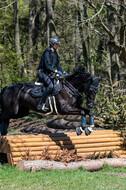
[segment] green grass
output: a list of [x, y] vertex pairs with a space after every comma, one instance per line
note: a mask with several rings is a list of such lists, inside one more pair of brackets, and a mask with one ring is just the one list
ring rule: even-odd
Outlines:
[[99, 171], [104, 172], [119, 172], [126, 173], [126, 167], [112, 167], [108, 165], [105, 166]]
[[35, 119], [39, 119], [38, 122], [38, 123], [43, 124], [45, 124], [47, 121], [45, 116], [43, 116], [43, 114], [38, 113], [31, 110], [30, 109], [29, 115], [24, 117], [25, 122], [34, 121]]
[[12, 134], [10, 133], [14, 134], [17, 134], [18, 132], [18, 130], [14, 129], [16, 130], [11, 129], [8, 129], [8, 134]]
[[101, 170], [98, 172], [94, 172], [92, 173], [85, 170], [81, 168], [76, 170], [62, 171], [58, 170], [52, 171], [48, 171], [32, 172], [20, 171], [15, 167], [11, 167], [7, 165], [5, 165], [0, 167], [0, 190], [95, 190], [126, 190], [126, 178], [124, 177], [120, 177], [116, 175], [113, 174], [109, 175], [104, 172], [110, 171], [113, 172], [125, 172], [126, 174], [126, 168], [112, 168], [108, 166], [106, 166]]

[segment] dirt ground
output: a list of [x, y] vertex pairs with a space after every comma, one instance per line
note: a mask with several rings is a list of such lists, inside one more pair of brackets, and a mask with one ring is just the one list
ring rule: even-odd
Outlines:
[[120, 177], [126, 177], [126, 173], [120, 172], [102, 172], [103, 175], [103, 173], [106, 174], [111, 175], [112, 174], [116, 175]]
[[[38, 134], [57, 133], [68, 132], [72, 132], [76, 131], [76, 127], [80, 127], [81, 125], [81, 117], [79, 116], [48, 116], [46, 117], [40, 114], [36, 113], [32, 113], [28, 116], [23, 118], [16, 119], [12, 119], [10, 120], [9, 129], [8, 128], [9, 133], [33, 133]], [[99, 126], [96, 122], [94, 130], [103, 130], [103, 127]], [[87, 125], [89, 122], [87, 117], [87, 119]]]
[[[11, 119], [10, 122], [8, 130], [8, 132], [12, 134], [15, 133], [20, 134], [18, 133], [23, 133], [42, 134], [53, 133], [58, 132], [56, 133], [68, 132], [75, 131], [76, 127], [74, 126], [67, 126], [65, 122], [63, 125], [63, 121], [64, 120], [58, 119], [58, 124], [60, 125], [54, 124], [54, 120], [56, 120], [57, 119], [53, 119], [53, 117], [45, 119], [41, 118], [32, 118], [32, 116], [29, 117], [27, 117], [16, 119]], [[60, 123], [59, 120], [61, 121]], [[71, 123], [73, 122], [68, 122]]]

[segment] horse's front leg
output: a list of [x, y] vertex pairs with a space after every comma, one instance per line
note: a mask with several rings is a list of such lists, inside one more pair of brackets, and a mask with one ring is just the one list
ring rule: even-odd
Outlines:
[[[88, 114], [89, 116], [90, 111], [87, 110], [82, 108], [77, 108], [67, 105], [64, 110], [62, 110], [64, 113], [65, 114], [77, 115], [81, 115], [81, 127], [77, 127], [76, 130], [77, 135], [79, 135], [83, 132], [85, 132], [86, 135], [89, 135], [92, 131], [91, 127], [86, 127], [86, 115]], [[92, 118], [92, 116], [89, 117]]]
[[[86, 114], [82, 114], [82, 122], [81, 120], [82, 130], [80, 127], [80, 129], [83, 133], [83, 129], [85, 129], [85, 134], [88, 135], [93, 131], [94, 125], [94, 118], [93, 113], [89, 110], [82, 108], [81, 108], [84, 112]], [[91, 126], [87, 127], [86, 126], [86, 115], [89, 115], [89, 125]]]

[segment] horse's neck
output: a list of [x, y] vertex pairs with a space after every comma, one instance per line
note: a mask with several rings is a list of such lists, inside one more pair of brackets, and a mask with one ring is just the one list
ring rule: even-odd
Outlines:
[[73, 79], [67, 81], [70, 83], [71, 87], [72, 85], [75, 89], [79, 90], [80, 85], [79, 85], [81, 82], [77, 80]]
[[70, 78], [68, 78], [68, 82], [77, 90], [81, 93], [83, 92], [87, 85], [89, 85], [89, 81], [90, 77], [86, 77], [85, 75], [85, 78], [80, 78], [79, 76], [77, 77], [73, 77], [73, 76]]
[[63, 88], [71, 95], [73, 95], [71, 96], [78, 98], [76, 97], [81, 96], [81, 94], [78, 90], [78, 89], [74, 87], [71, 83], [66, 80], [64, 84], [65, 84]]

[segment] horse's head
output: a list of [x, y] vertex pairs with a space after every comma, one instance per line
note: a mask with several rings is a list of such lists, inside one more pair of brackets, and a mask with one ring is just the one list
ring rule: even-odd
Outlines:
[[87, 103], [86, 103], [88, 108], [90, 109], [94, 107], [94, 103], [96, 94], [98, 92], [99, 84], [100, 80], [101, 82], [101, 78], [99, 78], [91, 77], [88, 84], [85, 89], [86, 99], [87, 97]]
[[87, 106], [89, 109], [93, 108], [94, 104], [94, 102], [96, 94], [98, 91], [99, 81], [100, 83], [101, 78], [96, 78], [88, 72], [88, 71], [85, 66], [77, 66], [74, 70], [73, 74], [68, 76], [67, 79], [76, 89], [78, 89], [79, 92], [82, 93], [84, 92], [86, 96], [87, 100]]

